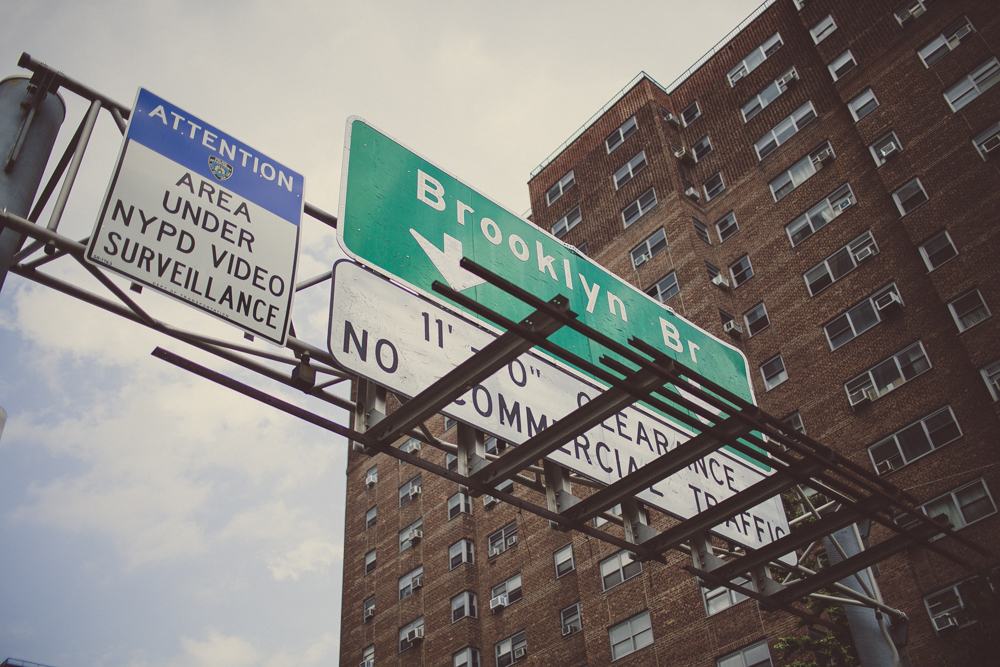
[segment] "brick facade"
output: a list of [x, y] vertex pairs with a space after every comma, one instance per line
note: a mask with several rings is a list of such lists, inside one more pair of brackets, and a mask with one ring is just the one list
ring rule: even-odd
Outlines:
[[[993, 495], [1000, 491], [997, 449], [1000, 409], [980, 370], [1000, 360], [1000, 320], [993, 315], [961, 332], [947, 304], [977, 288], [991, 314], [1000, 309], [1000, 228], [995, 224], [1000, 203], [1000, 149], [987, 161], [972, 140], [1000, 119], [1000, 84], [955, 112], [942, 94], [1000, 52], [1000, 15], [988, 0], [940, 0], [901, 27], [894, 3], [809, 0], [800, 11], [793, 0], [778, 0], [670, 92], [645, 76], [529, 181], [534, 223], [547, 230], [579, 204], [583, 220], [562, 238], [644, 291], [673, 270], [681, 290], [665, 302], [676, 312], [746, 351], [759, 404], [779, 418], [798, 412], [807, 433], [871, 471], [874, 466], [867, 447], [949, 405], [962, 436], [888, 473], [887, 480], [927, 501], [981, 478]], [[624, 665], [715, 665], [718, 658], [753, 644], [796, 632], [797, 620], [746, 601], [708, 617], [698, 582], [681, 569], [686, 559], [670, 554], [668, 564], [644, 563], [640, 574], [604, 592], [599, 563], [616, 552], [608, 543], [550, 529], [547, 521], [502, 503], [489, 509], [474, 498], [472, 513], [448, 521], [448, 498], [458, 491], [454, 483], [424, 473], [421, 495], [400, 509], [397, 490], [420, 471], [389, 458], [351, 453], [348, 468], [341, 663], [354, 666], [373, 644], [376, 665], [450, 665], [451, 655], [467, 646], [479, 649], [481, 665], [495, 665], [495, 644], [526, 630], [526, 665], [598, 665], [612, 662], [609, 628], [648, 611], [653, 644], [614, 662]], [[911, 618], [909, 651], [916, 664], [956, 664], [969, 628], [935, 632], [922, 598], [960, 581], [969, 574], [929, 551], [913, 551], [883, 562], [879, 582], [885, 601]], [[931, 367], [864, 406], [851, 408], [844, 384], [919, 341]], [[904, 305], [832, 352], [823, 326], [893, 283]], [[878, 251], [812, 297], [803, 274], [868, 231]], [[815, 233], [792, 247], [785, 226], [847, 183], [855, 201]], [[836, 156], [775, 203], [768, 184], [827, 141]], [[809, 101], [817, 116], [760, 161], [753, 144]], [[975, 26], [945, 57], [926, 68], [916, 52], [963, 15]], [[793, 66], [799, 78], [746, 123], [740, 108]], [[919, 247], [946, 229], [958, 255], [929, 272]], [[490, 589], [519, 572], [524, 597], [500, 612], [490, 613]], [[731, 86], [727, 73], [777, 32], [783, 45]], [[746, 254], [755, 275], [731, 290], [711, 284], [706, 261], [733, 282], [728, 267]], [[994, 512], [962, 533], [996, 552], [1000, 520]], [[892, 193], [918, 177], [928, 200], [902, 216]], [[662, 227], [667, 248], [635, 269], [629, 251]], [[488, 557], [488, 536], [512, 521], [518, 525], [518, 543], [500, 555]], [[452, 622], [450, 600], [464, 590], [477, 594], [478, 617]], [[652, 186], [657, 204], [625, 229], [620, 212]], [[475, 543], [475, 563], [449, 568], [448, 547], [464, 537]], [[642, 150], [648, 165], [618, 191], [611, 175]], [[892, 130], [903, 149], [878, 166], [869, 146]], [[780, 353], [788, 379], [766, 391], [760, 366]], [[400, 653], [399, 628], [423, 616], [424, 641]], [[583, 631], [562, 637], [559, 611], [580, 602]], [[690, 148], [707, 135], [714, 149], [692, 165], [674, 157], [675, 146]], [[422, 564], [425, 585], [400, 602], [398, 579]], [[399, 532], [422, 516], [424, 538], [399, 554]], [[604, 139], [634, 116], [638, 130], [608, 154]], [[848, 104], [870, 88], [879, 104], [856, 122]], [[552, 554], [571, 542], [575, 570], [557, 578]], [[835, 82], [826, 66], [849, 49], [858, 65]], [[751, 335], [743, 315], [763, 302], [770, 324]], [[549, 206], [545, 192], [572, 170], [575, 184]], [[809, 30], [829, 14], [838, 27], [815, 45]], [[732, 211], [739, 229], [721, 243], [715, 223]], [[664, 110], [678, 118], [696, 100], [701, 116], [676, 125], [664, 119]], [[726, 188], [708, 202], [702, 185], [719, 172]], [[744, 328], [736, 339], [723, 332], [722, 310]], [[541, 491], [520, 485], [516, 492], [544, 505]], [[454, 443], [456, 432], [438, 421], [434, 434]], [[443, 465], [446, 454], [425, 446], [420, 455]], [[376, 571], [365, 576], [365, 554], [377, 549]], [[363, 602], [375, 595], [375, 616], [363, 622]], [[377, 526], [365, 531], [365, 512], [378, 507]], [[366, 489], [365, 474], [377, 464], [379, 483]], [[699, 238], [693, 219], [708, 227], [711, 245]], [[700, 191], [697, 203], [684, 193], [688, 183]], [[654, 529], [667, 520], [652, 513]]]

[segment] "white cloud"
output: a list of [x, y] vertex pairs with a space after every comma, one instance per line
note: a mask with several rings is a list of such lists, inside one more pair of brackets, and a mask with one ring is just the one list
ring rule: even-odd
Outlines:
[[298, 580], [303, 573], [317, 571], [322, 572], [327, 570], [336, 559], [341, 559], [343, 555], [343, 546], [319, 539], [311, 539], [302, 543], [294, 549], [280, 556], [267, 559], [268, 567], [277, 581], [291, 580]]
[[226, 636], [211, 628], [206, 639], [201, 641], [183, 637], [182, 642], [185, 653], [184, 658], [176, 663], [178, 667], [247, 667], [260, 664], [261, 656], [259, 651], [245, 639], [233, 636]]

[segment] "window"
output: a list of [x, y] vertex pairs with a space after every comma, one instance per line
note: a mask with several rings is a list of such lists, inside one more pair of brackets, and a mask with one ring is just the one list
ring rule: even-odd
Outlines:
[[399, 652], [401, 653], [410, 648], [416, 643], [422, 640], [424, 633], [423, 616], [402, 627], [399, 632]]
[[692, 146], [692, 150], [695, 161], [698, 162], [710, 153], [713, 149], [712, 145], [708, 136], [702, 138]]
[[1000, 400], [1000, 362], [996, 362], [980, 370], [989, 391], [992, 396], [994, 401]]
[[780, 353], [762, 364], [760, 368], [766, 391], [770, 390], [787, 380], [788, 376]]
[[958, 111], [991, 87], [1000, 79], [1000, 64], [995, 56], [982, 65], [949, 89], [944, 94], [946, 100], [953, 111]]
[[850, 50], [847, 50], [827, 66], [835, 82], [841, 78], [856, 67], [856, 62]]
[[667, 241], [664, 230], [662, 227], [637, 246], [631, 250], [631, 257], [633, 268], [637, 269], [641, 265], [663, 250], [667, 248]]
[[449, 430], [456, 425], [457, 425], [458, 421], [451, 417], [445, 415], [444, 422], [444, 427], [445, 431]]
[[[996, 513], [996, 506], [984, 481], [980, 478], [951, 491], [918, 507], [924, 514], [932, 518], [944, 514], [951, 523], [953, 530], [959, 530], [980, 520]], [[906, 514], [895, 517], [896, 523], [906, 528], [917, 525], [916, 517]]]
[[550, 205], [560, 198], [567, 190], [575, 184], [574, 174], [572, 170], [571, 170], [546, 192], [547, 205]]
[[893, 284], [880, 290], [867, 299], [856, 305], [824, 326], [825, 331], [831, 350], [835, 350], [876, 325], [882, 320], [882, 314], [885, 309], [895, 304], [902, 305], [902, 300], [894, 283]]
[[919, 341], [854, 378], [845, 384], [845, 390], [853, 406], [864, 399], [875, 400], [931, 368], [930, 363], [923, 348]]
[[848, 102], [848, 107], [855, 121], [859, 121], [879, 106], [879, 102], [870, 88]]
[[774, 201], [777, 202], [813, 175], [836, 157], [829, 142], [825, 142], [815, 149], [808, 155], [796, 163], [788, 170], [772, 181], [769, 185]]
[[902, 151], [903, 147], [895, 132], [891, 131], [881, 137], [868, 147], [877, 165], [880, 166], [885, 163], [894, 155]]
[[[708, 617], [733, 606], [749, 598], [744, 594], [730, 589], [724, 586], [721, 586], [712, 590], [702, 589]], [[732, 583], [745, 587], [752, 588], [750, 583], [744, 576], [733, 580]]]
[[459, 492], [449, 498], [448, 503], [448, 514], [449, 520], [456, 518], [462, 513], [472, 515], [472, 507], [471, 498], [467, 493]]
[[472, 540], [468, 539], [463, 539], [449, 547], [449, 557], [450, 565], [449, 569], [453, 569], [463, 563], [474, 564], [474, 546]]
[[587, 249], [587, 244], [588, 243], [584, 242], [575, 247], [584, 256], [588, 256]]
[[362, 662], [370, 662], [372, 665], [374, 662], [374, 645], [366, 647], [363, 651], [362, 658]]
[[796, 412], [781, 420], [781, 421], [787, 425], [793, 430], [805, 435], [806, 433], [800, 413], [797, 410]]
[[556, 574], [557, 578], [569, 573], [575, 569], [575, 564], [572, 544], [570, 544], [558, 550], [554, 553], [554, 558]]
[[423, 567], [420, 566], [415, 569], [402, 576], [398, 581], [399, 600], [403, 600], [411, 595], [423, 585]]
[[506, 667], [522, 659], [526, 656], [526, 634], [523, 630], [496, 644], [495, 649], [497, 667]]
[[487, 454], [498, 455], [506, 449], [507, 443], [492, 436], [489, 436], [485, 442], [485, 450]]
[[377, 466], [373, 466], [366, 474], [366, 478], [365, 479], [367, 488], [370, 488], [376, 484], [378, 480], [378, 473]]
[[973, 143], [983, 159], [986, 160], [990, 153], [1000, 147], [1000, 121], [989, 127], [988, 129], [978, 135], [973, 139]]
[[755, 69], [783, 45], [780, 34], [776, 33], [753, 51], [739, 64], [728, 72], [727, 76], [731, 87], [735, 85], [738, 81]]
[[451, 599], [452, 621], [453, 623], [466, 617], [477, 618], [477, 597], [475, 593], [466, 591]]
[[372, 550], [365, 555], [365, 573], [366, 575], [370, 574], [375, 571], [376, 567], [376, 550]]
[[954, 627], [964, 627], [975, 622], [966, 612], [967, 608], [976, 608], [972, 602], [975, 597], [975, 591], [981, 584], [977, 576], [945, 589], [924, 598], [924, 603], [936, 632], [942, 631]]
[[900, 25], [905, 27], [909, 21], [923, 14], [933, 0], [908, 0], [903, 6], [895, 11], [894, 14]]
[[766, 641], [762, 641], [721, 658], [717, 662], [717, 667], [772, 667], [772, 664], [767, 647]]
[[900, 213], [904, 216], [928, 200], [929, 198], [920, 181], [919, 178], [915, 178], [893, 193], [893, 198]]
[[755, 148], [759, 160], [762, 160], [799, 131], [816, 117], [816, 112], [810, 100], [800, 107], [788, 117], [782, 121], [755, 143]]
[[748, 122], [759, 113], [779, 96], [783, 93], [787, 91], [789, 86], [794, 85], [798, 80], [798, 75], [795, 69], [793, 68], [785, 72], [742, 106], [741, 110], [744, 122]]
[[621, 551], [600, 563], [603, 589], [606, 591], [615, 586], [640, 574], [642, 569], [640, 564], [629, 551]]
[[683, 110], [681, 114], [685, 127], [691, 124], [696, 118], [700, 117], [701, 113], [700, 108], [696, 100], [694, 101]]
[[600, 514], [594, 517], [593, 522], [594, 527], [600, 527], [610, 522], [605, 518], [604, 514], [609, 514], [618, 517], [622, 516], [621, 504], [616, 504], [608, 509], [605, 513]]
[[580, 607], [578, 602], [560, 611], [560, 619], [562, 630], [562, 635], [567, 636], [573, 634], [582, 630], [582, 625]]
[[634, 201], [621, 211], [621, 215], [626, 228], [648, 211], [657, 203], [655, 192], [653, 188], [650, 188]]
[[554, 237], [561, 238], [565, 235], [583, 219], [580, 210], [580, 205], [573, 208], [564, 216], [554, 224], [551, 230]]
[[491, 591], [491, 598], [497, 598], [503, 596], [506, 598], [505, 606], [508, 606], [523, 597], [522, 588], [522, 579], [519, 573], [506, 581], [493, 587]]
[[508, 548], [514, 546], [517, 542], [518, 537], [516, 520], [508, 524], [498, 531], [491, 534], [488, 539], [489, 547], [489, 558], [504, 552]]
[[793, 248], [824, 227], [842, 212], [854, 204], [856, 200], [849, 185], [845, 184], [786, 226], [786, 232]]
[[363, 623], [366, 623], [368, 619], [374, 616], [375, 601], [375, 597], [374, 595], [364, 600], [363, 605]]
[[612, 133], [605, 141], [607, 153], [609, 154], [624, 142], [626, 139], [637, 131], [637, 125], [634, 115]]
[[770, 323], [768, 315], [764, 304], [762, 302], [744, 314], [744, 318], [747, 328], [749, 337], [751, 337], [768, 327]]
[[666, 302], [670, 298], [679, 292], [679, 288], [676, 277], [675, 272], [671, 272], [651, 287], [644, 292], [654, 299], [662, 303]]
[[614, 174], [614, 182], [616, 190], [625, 185], [647, 166], [646, 157], [645, 159], [644, 151], [640, 151], [637, 155], [630, 160]]
[[715, 223], [715, 224], [720, 241], [720, 243], [724, 242], [739, 230], [734, 213], [732, 211]]
[[627, 620], [609, 629], [609, 635], [613, 660], [629, 655], [653, 643], [653, 636], [649, 612], [646, 611]]
[[961, 333], [991, 316], [991, 312], [978, 289], [974, 289], [949, 302], [948, 307]]
[[[720, 275], [721, 271], [717, 267], [706, 260], [705, 263], [707, 273], [710, 279], [713, 279]], [[732, 319], [731, 317], [727, 319]]]
[[837, 29], [837, 27], [831, 15], [828, 15], [816, 24], [810, 31], [814, 44], [818, 44], [824, 39]]
[[710, 245], [711, 245], [711, 241], [709, 235], [707, 227], [702, 223], [696, 219], [693, 219], [693, 223], [696, 231], [696, 233], [701, 240]]
[[458, 458], [455, 454], [446, 453], [446, 467], [448, 470], [455, 471], [458, 469]]
[[812, 268], [803, 275], [810, 295], [814, 296], [855, 269], [860, 262], [879, 252], [878, 248], [870, 232], [866, 232]]
[[421, 492], [421, 475], [417, 475], [399, 488], [399, 506], [402, 507], [407, 504]]
[[962, 38], [975, 30], [968, 18], [964, 16], [946, 27], [942, 33], [916, 51], [925, 67], [929, 68], [935, 63], [960, 44]]
[[366, 526], [365, 531], [369, 530], [375, 526], [377, 522], [377, 507], [371, 507], [366, 513]]
[[399, 551], [403, 552], [411, 547], [422, 538], [422, 517], [405, 528], [399, 534]]
[[733, 281], [734, 288], [741, 285], [751, 278], [754, 274], [748, 255], [745, 255], [728, 267]]
[[453, 655], [453, 667], [480, 667], [480, 660], [479, 651], [474, 648], [468, 647]]
[[950, 443], [963, 435], [950, 406], [946, 406], [916, 422], [905, 427], [867, 448], [877, 474], [886, 474], [908, 464], [932, 451]]
[[950, 237], [947, 230], [943, 230], [931, 238], [926, 242], [920, 246], [920, 252], [930, 272], [934, 270], [958, 254], [953, 242]]
[[726, 188], [720, 171], [708, 179], [703, 186], [706, 198], [708, 202], [722, 192]]

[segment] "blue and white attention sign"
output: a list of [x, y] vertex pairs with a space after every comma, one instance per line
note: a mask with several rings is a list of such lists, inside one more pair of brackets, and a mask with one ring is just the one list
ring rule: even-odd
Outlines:
[[210, 313], [264, 339], [283, 346], [291, 316], [304, 188], [303, 176], [144, 89], [139, 88], [117, 163], [88, 247], [87, 260]]

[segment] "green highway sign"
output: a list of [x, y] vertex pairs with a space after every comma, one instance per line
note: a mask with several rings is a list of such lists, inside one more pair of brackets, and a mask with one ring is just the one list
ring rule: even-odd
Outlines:
[[[588, 325], [623, 344], [635, 336], [748, 401], [755, 403], [746, 356], [737, 348], [694, 325], [568, 245], [506, 209], [359, 118], [349, 118], [345, 146], [345, 170], [340, 201], [338, 236], [343, 249], [355, 260], [456, 308], [430, 291], [436, 279], [517, 322], [533, 309], [461, 268], [458, 261], [466, 256], [545, 301], [560, 293], [570, 299], [570, 308]], [[566, 327], [550, 337], [553, 342], [596, 364], [601, 356], [610, 355], [606, 349]]]

